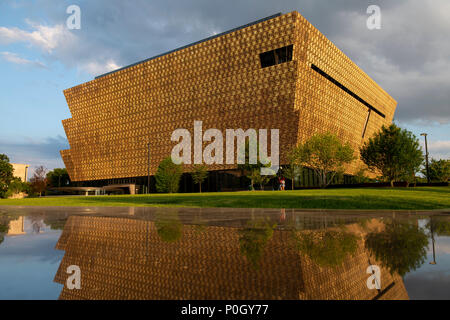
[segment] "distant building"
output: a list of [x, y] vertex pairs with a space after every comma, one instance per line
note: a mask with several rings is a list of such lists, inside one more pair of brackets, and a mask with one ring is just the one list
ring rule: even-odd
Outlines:
[[23, 182], [26, 182], [28, 178], [28, 169], [30, 165], [26, 164], [19, 164], [11, 163], [11, 166], [12, 164], [14, 170], [13, 173], [14, 177], [20, 178]]

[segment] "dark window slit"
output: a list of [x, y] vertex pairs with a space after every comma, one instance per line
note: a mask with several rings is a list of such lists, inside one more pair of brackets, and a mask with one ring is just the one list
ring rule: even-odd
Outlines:
[[312, 63], [311, 67], [312, 69], [321, 75], [347, 93], [363, 104], [371, 110], [373, 111], [385, 119], [385, 115], [367, 102], [335, 79], [322, 70], [318, 67]]

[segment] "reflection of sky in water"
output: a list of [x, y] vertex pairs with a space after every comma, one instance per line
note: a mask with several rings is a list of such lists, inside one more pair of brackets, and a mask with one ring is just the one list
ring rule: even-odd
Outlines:
[[[52, 281], [64, 254], [64, 251], [54, 250], [55, 246], [61, 234], [61, 231], [52, 230], [39, 219], [33, 222], [29, 217], [25, 217], [24, 230], [26, 234], [13, 236], [5, 236], [4, 242], [0, 244], [0, 281], [1, 285], [0, 294], [0, 299], [57, 299], [61, 290], [62, 286]], [[36, 222], [41, 226], [39, 234], [33, 233], [33, 228], [36, 232]]]
[[426, 261], [421, 267], [405, 276], [404, 279], [405, 286], [411, 299], [450, 299], [450, 237], [443, 237], [435, 236], [436, 261], [436, 265], [429, 264], [433, 259], [431, 238], [430, 241]]

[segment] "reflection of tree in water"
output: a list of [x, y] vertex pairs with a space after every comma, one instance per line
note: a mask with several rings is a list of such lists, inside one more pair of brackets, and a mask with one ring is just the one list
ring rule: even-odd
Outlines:
[[421, 266], [424, 262], [426, 257], [426, 249], [428, 245], [428, 237], [423, 229], [419, 228], [417, 224], [395, 221], [386, 224], [384, 231], [379, 232], [375, 232], [367, 234], [365, 245], [368, 250], [382, 263], [384, 267], [388, 268], [391, 274], [397, 273], [402, 276], [409, 272], [414, 270]]
[[9, 220], [7, 223], [0, 221], [0, 233], [7, 233], [9, 230]]
[[239, 238], [240, 250], [241, 254], [245, 256], [249, 262], [251, 266], [255, 269], [259, 269], [259, 262], [263, 255], [265, 247], [268, 241], [272, 238], [273, 234], [276, 224], [271, 224], [268, 220], [259, 219], [257, 220], [249, 220], [246, 228], [239, 230]]
[[435, 234], [439, 236], [450, 236], [450, 221], [446, 220], [444, 220], [444, 217], [438, 217], [430, 216], [429, 220], [426, 226], [430, 233], [432, 244], [433, 261], [430, 262], [430, 264], [435, 265], [437, 264], [436, 260], [435, 239]]
[[43, 219], [39, 217], [31, 216], [31, 221], [32, 233], [39, 234], [44, 227]]
[[32, 232], [36, 234], [40, 233], [40, 231], [42, 227], [43, 226], [41, 221], [33, 221], [32, 224]]
[[61, 218], [56, 218], [46, 217], [44, 220], [44, 224], [48, 226], [50, 226], [51, 230], [64, 230], [64, 227], [67, 221], [67, 217]]
[[[8, 231], [7, 227], [6, 229], [4, 225], [0, 223], [0, 245], [4, 240], [4, 234], [8, 232]], [[4, 231], [5, 230], [7, 231]]]
[[181, 238], [183, 229], [183, 225], [180, 220], [178, 214], [178, 210], [174, 209], [164, 209], [156, 213], [155, 225], [159, 236], [162, 241], [167, 242], [175, 242]]
[[10, 221], [13, 220], [14, 220], [14, 218], [4, 213], [0, 213], [0, 245], [4, 240], [4, 236], [7, 232], [8, 233], [10, 226]]
[[324, 267], [336, 267], [341, 265], [346, 257], [350, 254], [354, 256], [357, 250], [359, 237], [353, 233], [341, 231], [329, 230], [325, 231], [301, 232], [294, 233], [294, 238], [295, 238], [298, 250], [306, 255], [319, 266]]
[[430, 218], [426, 226], [427, 229], [439, 236], [450, 236], [450, 221], [447, 220], [442, 217], [430, 217]]

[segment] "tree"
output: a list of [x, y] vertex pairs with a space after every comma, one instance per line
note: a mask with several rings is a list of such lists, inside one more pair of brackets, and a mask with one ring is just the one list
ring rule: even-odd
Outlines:
[[193, 180], [195, 184], [199, 184], [199, 190], [200, 194], [202, 192], [202, 188], [201, 187], [204, 180], [208, 177], [208, 173], [207, 168], [205, 165], [194, 165], [193, 170], [193, 171], [191, 174]]
[[385, 230], [381, 232], [375, 232], [367, 234], [365, 245], [368, 250], [393, 274], [396, 272], [402, 276], [411, 271], [419, 267], [424, 263], [426, 256], [426, 249], [428, 245], [428, 237], [422, 229], [413, 223], [401, 223], [397, 221], [386, 224]]
[[156, 187], [157, 191], [163, 193], [174, 193], [178, 192], [179, 187], [179, 183], [183, 172], [182, 165], [175, 164], [170, 157], [166, 157], [159, 165], [156, 174], [155, 173]]
[[48, 226], [50, 226], [51, 230], [64, 230], [67, 220], [67, 217], [53, 217], [53, 215], [51, 216], [47, 216], [44, 220], [44, 224]]
[[[245, 146], [245, 160], [244, 164], [239, 164], [237, 169], [241, 170], [242, 174], [246, 176], [250, 180], [251, 184], [251, 190], [254, 190], [254, 185], [255, 183], [260, 185], [262, 191], [264, 185], [267, 184], [274, 175], [261, 175], [261, 168], [271, 168], [271, 163], [265, 159], [260, 159], [259, 148], [258, 144], [256, 149], [257, 155], [256, 164], [250, 164], [250, 146], [247, 140]], [[267, 164], [263, 164], [264, 161]]]
[[40, 195], [38, 196], [41, 197], [43, 192], [46, 190], [48, 183], [46, 176], [47, 169], [42, 166], [40, 166], [36, 168], [32, 177], [30, 180], [32, 190]]
[[[442, 159], [439, 160], [431, 159], [429, 166], [429, 169], [430, 181], [443, 182], [447, 182], [450, 178], [450, 160]], [[426, 169], [422, 169], [422, 174], [427, 175]]]
[[6, 197], [6, 193], [13, 178], [13, 168], [11, 164], [8, 162], [10, 161], [8, 157], [4, 154], [0, 154], [0, 198]]
[[288, 179], [292, 180], [291, 181], [292, 190], [294, 190], [294, 187], [295, 179], [301, 175], [302, 173], [303, 168], [297, 161], [295, 150], [293, 150], [287, 156], [289, 164], [288, 165], [283, 167], [282, 171], [282, 175]]
[[261, 168], [252, 168], [247, 175], [247, 176], [252, 182], [252, 190], [253, 188], [253, 183], [258, 185], [260, 186], [260, 190], [264, 190], [264, 186], [268, 183], [273, 176], [271, 175], [261, 175]]
[[30, 194], [30, 187], [28, 183], [24, 182], [22, 182], [21, 178], [13, 177], [8, 187], [8, 189], [6, 193], [5, 192], [5, 197], [7, 198], [15, 194], [21, 193], [22, 192]]
[[46, 176], [49, 184], [50, 186], [55, 187], [67, 186], [70, 182], [70, 178], [66, 168], [56, 168], [53, 170], [48, 172]]
[[372, 171], [378, 170], [387, 181], [390, 181], [392, 187], [394, 186], [394, 182], [403, 179], [409, 183], [419, 169], [423, 161], [422, 151], [420, 147], [418, 139], [409, 131], [399, 128], [394, 123], [387, 127], [383, 126], [380, 131], [368, 140], [360, 149], [361, 159], [368, 167]]
[[297, 146], [294, 151], [295, 155], [296, 163], [312, 168], [318, 177], [320, 186], [325, 187], [331, 183], [336, 173], [342, 170], [344, 165], [349, 163], [355, 159], [352, 147], [347, 143], [343, 144], [336, 135], [329, 133], [317, 134], [312, 137], [302, 145]]

